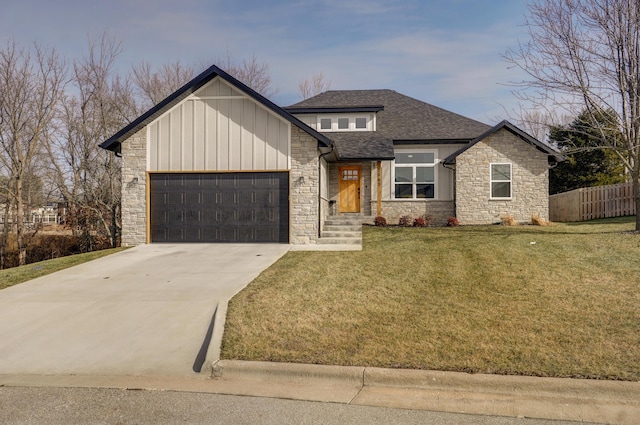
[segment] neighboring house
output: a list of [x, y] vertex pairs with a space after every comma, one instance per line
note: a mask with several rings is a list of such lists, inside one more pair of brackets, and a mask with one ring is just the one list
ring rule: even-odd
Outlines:
[[535, 215], [548, 219], [548, 167], [563, 159], [560, 154], [505, 121], [492, 127], [389, 90], [329, 91], [286, 108], [279, 107], [214, 65], [100, 145], [122, 156], [122, 206], [123, 246], [154, 242], [276, 242], [298, 244], [317, 244], [325, 220], [332, 214], [361, 214], [364, 218], [382, 214], [390, 223], [404, 215], [417, 216], [430, 215], [437, 224], [445, 224], [448, 217], [456, 216], [462, 224], [484, 224], [497, 222], [506, 213], [523, 222]]

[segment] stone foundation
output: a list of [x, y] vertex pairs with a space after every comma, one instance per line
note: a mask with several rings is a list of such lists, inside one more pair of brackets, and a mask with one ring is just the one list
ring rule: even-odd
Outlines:
[[[382, 201], [382, 216], [386, 219], [388, 224], [398, 224], [400, 217], [407, 215], [413, 219], [427, 215], [433, 219], [432, 224], [437, 225], [446, 225], [448, 218], [454, 215], [454, 201], [415, 201], [391, 200], [389, 201]], [[377, 201], [371, 201], [371, 211], [377, 211]]]

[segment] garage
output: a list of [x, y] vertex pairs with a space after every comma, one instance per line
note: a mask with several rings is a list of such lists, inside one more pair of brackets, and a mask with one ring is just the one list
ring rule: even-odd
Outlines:
[[149, 173], [150, 195], [150, 242], [208, 242], [253, 243], [264, 242], [289, 243], [289, 172], [232, 172], [229, 173]]

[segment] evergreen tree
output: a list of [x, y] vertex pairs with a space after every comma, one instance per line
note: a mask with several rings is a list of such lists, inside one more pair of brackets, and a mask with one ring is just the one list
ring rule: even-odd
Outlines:
[[554, 168], [550, 170], [549, 179], [549, 194], [554, 194], [585, 187], [615, 184], [627, 181], [623, 160], [612, 150], [600, 147], [594, 147], [593, 140], [601, 137], [601, 128], [609, 128], [607, 137], [619, 139], [620, 135], [616, 128], [614, 115], [609, 113], [599, 114], [596, 118], [598, 122], [598, 130], [591, 124], [587, 112], [583, 113], [567, 126], [555, 126], [550, 128], [549, 140], [567, 157], [566, 161], [560, 163]]

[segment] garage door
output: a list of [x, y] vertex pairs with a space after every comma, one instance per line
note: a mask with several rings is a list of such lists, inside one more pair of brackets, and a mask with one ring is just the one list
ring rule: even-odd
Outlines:
[[288, 243], [289, 231], [289, 176], [287, 172], [278, 172], [252, 173], [209, 173], [169, 174], [155, 173], [150, 175], [150, 226], [152, 242], [275, 242]]

